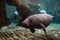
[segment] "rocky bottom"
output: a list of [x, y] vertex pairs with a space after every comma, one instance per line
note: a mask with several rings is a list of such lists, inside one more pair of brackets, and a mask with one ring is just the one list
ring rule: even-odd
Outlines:
[[18, 26], [17, 27], [13, 26], [15, 27], [6, 27], [8, 26], [4, 27], [0, 30], [0, 40], [60, 40], [60, 30], [59, 30], [52, 28], [53, 29], [49, 28], [51, 29], [47, 28], [48, 39], [47, 37], [46, 39], [46, 37], [43, 31], [42, 32], [42, 28], [41, 30], [38, 29], [37, 28], [35, 33], [31, 33], [29, 29], [22, 28]]

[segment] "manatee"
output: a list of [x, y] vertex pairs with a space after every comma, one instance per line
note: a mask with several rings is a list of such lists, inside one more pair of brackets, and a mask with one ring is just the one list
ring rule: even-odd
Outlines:
[[34, 14], [30, 16], [25, 19], [21, 24], [21, 26], [25, 28], [30, 29], [30, 30], [33, 34], [35, 31], [35, 29], [43, 29], [44, 32], [47, 36], [46, 29], [45, 28], [49, 25], [52, 20], [54, 16], [53, 16], [49, 14]]

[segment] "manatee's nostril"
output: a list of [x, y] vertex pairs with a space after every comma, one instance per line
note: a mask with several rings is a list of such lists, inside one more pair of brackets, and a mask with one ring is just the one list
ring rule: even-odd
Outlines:
[[27, 24], [23, 23], [23, 27], [24, 26]]
[[24, 23], [20, 24], [24, 27], [26, 26], [26, 23]]

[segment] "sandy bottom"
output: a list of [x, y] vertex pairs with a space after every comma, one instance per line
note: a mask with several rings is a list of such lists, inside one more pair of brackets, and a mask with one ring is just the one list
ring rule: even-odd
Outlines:
[[26, 29], [19, 26], [7, 26], [3, 27], [0, 31], [0, 40], [60, 40], [60, 29], [59, 31], [60, 27], [59, 29], [60, 25], [60, 24], [50, 24], [46, 29], [47, 31], [48, 37], [47, 39], [42, 29], [36, 29], [36, 32], [35, 33], [31, 33], [29, 29]]

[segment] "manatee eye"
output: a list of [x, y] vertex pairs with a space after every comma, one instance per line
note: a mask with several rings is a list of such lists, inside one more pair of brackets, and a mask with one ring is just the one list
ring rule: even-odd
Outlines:
[[32, 21], [33, 20], [29, 19], [29, 22], [32, 23]]

